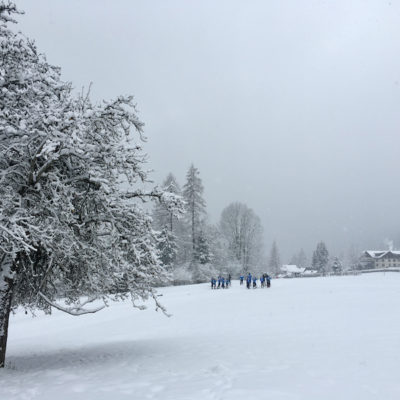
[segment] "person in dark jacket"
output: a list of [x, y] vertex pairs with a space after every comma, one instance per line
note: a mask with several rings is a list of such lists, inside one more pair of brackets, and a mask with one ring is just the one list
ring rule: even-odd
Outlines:
[[216, 279], [213, 277], [212, 276], [211, 283], [211, 289], [216, 289]]
[[257, 279], [255, 275], [253, 278], [253, 288], [257, 288]]
[[250, 287], [252, 279], [252, 276], [249, 272], [246, 279], [247, 288], [250, 289]]
[[266, 280], [267, 284], [267, 288], [269, 288], [271, 285], [271, 277], [268, 275], [267, 274]]

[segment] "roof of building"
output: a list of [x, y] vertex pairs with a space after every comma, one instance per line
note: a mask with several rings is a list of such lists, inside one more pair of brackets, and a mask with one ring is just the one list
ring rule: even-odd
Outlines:
[[306, 268], [302, 267], [298, 267], [297, 265], [283, 265], [282, 268], [283, 271], [289, 273], [302, 273], [304, 272]]
[[364, 252], [371, 257], [376, 259], [385, 257], [387, 255], [391, 255], [400, 256], [400, 251], [387, 250], [385, 251], [375, 251], [370, 250]]

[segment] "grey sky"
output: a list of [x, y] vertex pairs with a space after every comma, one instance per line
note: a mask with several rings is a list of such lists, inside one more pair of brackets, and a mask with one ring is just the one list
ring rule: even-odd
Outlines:
[[319, 240], [325, 240], [332, 253], [346, 251], [352, 242], [361, 248], [383, 247], [384, 238], [391, 238], [400, 246], [400, 187], [399, 183], [400, 115], [400, 1], [337, 0], [333, 1], [300, 0], [238, 1], [117, 1], [25, 0], [16, 2], [27, 13], [19, 19], [19, 29], [36, 40], [40, 50], [46, 53], [49, 61], [62, 67], [64, 80], [72, 80], [77, 88], [93, 83], [93, 95], [97, 98], [110, 98], [122, 94], [134, 94], [149, 141], [145, 147], [155, 171], [154, 179], [160, 183], [171, 170], [181, 183], [191, 162], [200, 169], [211, 221], [216, 222], [222, 209], [232, 201], [246, 202], [263, 220], [267, 249], [275, 237], [285, 259], [303, 247], [309, 255]]

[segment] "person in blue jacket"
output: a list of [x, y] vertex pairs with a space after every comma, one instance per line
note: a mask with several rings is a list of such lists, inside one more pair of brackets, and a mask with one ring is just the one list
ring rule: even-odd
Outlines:
[[253, 288], [257, 288], [257, 279], [255, 275], [253, 278]]
[[220, 288], [221, 284], [221, 276], [218, 276], [218, 290]]
[[271, 277], [268, 275], [267, 274], [266, 280], [267, 284], [267, 288], [269, 288], [271, 285]]
[[260, 280], [261, 288], [264, 288], [265, 284], [265, 279], [263, 275], [260, 277]]
[[252, 275], [249, 273], [251, 272], [249, 272], [246, 279], [247, 288], [250, 289], [251, 282], [252, 278]]
[[222, 289], [226, 288], [225, 287], [225, 278], [223, 277], [221, 277], [221, 281]]
[[244, 280], [244, 276], [242, 275], [240, 275], [240, 285], [243, 285]]
[[216, 279], [213, 277], [212, 276], [211, 283], [211, 289], [216, 289]]

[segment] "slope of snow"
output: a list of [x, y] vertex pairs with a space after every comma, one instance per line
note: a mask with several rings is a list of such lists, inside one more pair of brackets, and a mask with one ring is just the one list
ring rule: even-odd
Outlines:
[[33, 319], [21, 312], [11, 318], [7, 368], [0, 372], [0, 399], [84, 400], [157, 399], [163, 400], [252, 399], [342, 399], [400, 399], [399, 363], [400, 357], [400, 273], [379, 273], [359, 276], [273, 280], [271, 289], [248, 290], [234, 281], [231, 289], [211, 291], [208, 285], [181, 286], [161, 289], [163, 303], [173, 315], [170, 319], [150, 309], [146, 311], [133, 310], [129, 303], [118, 303], [97, 314], [74, 317], [55, 311], [53, 316], [40, 315]]

